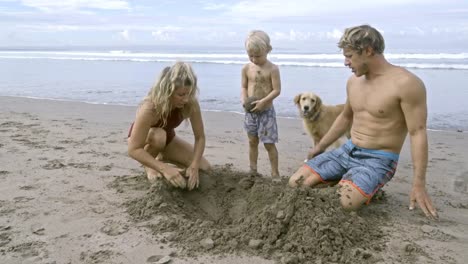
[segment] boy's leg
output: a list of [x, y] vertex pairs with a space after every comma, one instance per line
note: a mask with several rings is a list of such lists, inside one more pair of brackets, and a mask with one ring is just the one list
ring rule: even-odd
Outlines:
[[274, 180], [280, 180], [280, 178], [278, 166], [278, 152], [275, 144], [273, 143], [265, 143], [264, 145], [268, 153], [269, 158], [271, 166], [271, 175]]
[[249, 158], [250, 168], [250, 172], [254, 174], [257, 174], [257, 168], [258, 154], [258, 150], [259, 138], [255, 136], [249, 134], [248, 136], [249, 142]]

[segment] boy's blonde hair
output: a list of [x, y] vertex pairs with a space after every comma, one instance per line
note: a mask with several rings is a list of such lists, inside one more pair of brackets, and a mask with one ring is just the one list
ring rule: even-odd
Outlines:
[[167, 120], [172, 108], [170, 97], [171, 97], [176, 89], [187, 86], [190, 87], [188, 103], [181, 109], [184, 120], [189, 117], [195, 109], [195, 107], [197, 100], [198, 89], [197, 82], [197, 78], [192, 68], [188, 63], [182, 62], [176, 62], [173, 66], [164, 68], [155, 84], [154, 84], [146, 97], [151, 100], [154, 106], [154, 110], [158, 118], [164, 127], [167, 123]]
[[380, 32], [376, 29], [368, 25], [362, 25], [358, 26], [352, 27], [346, 29], [338, 44], [339, 49], [349, 48], [358, 52], [360, 55], [365, 48], [371, 47], [375, 52], [379, 54], [383, 54], [385, 48], [385, 44], [384, 39]]
[[248, 35], [246, 40], [245, 43], [245, 48], [248, 52], [261, 53], [269, 53], [272, 49], [271, 45], [270, 44], [270, 39], [268, 35], [268, 34], [263, 31], [259, 30], [252, 30]]

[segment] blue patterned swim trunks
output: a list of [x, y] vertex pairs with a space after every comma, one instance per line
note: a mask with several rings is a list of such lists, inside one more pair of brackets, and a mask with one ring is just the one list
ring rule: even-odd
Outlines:
[[250, 136], [257, 136], [262, 143], [278, 143], [278, 131], [276, 119], [276, 114], [273, 106], [270, 108], [265, 110], [261, 112], [255, 113], [251, 113], [249, 112], [245, 113], [244, 127], [247, 132]]
[[373, 195], [385, 184], [390, 181], [395, 173], [398, 164], [399, 154], [378, 150], [368, 149], [359, 147], [353, 144], [350, 139], [345, 144], [338, 148], [331, 151], [325, 152], [307, 161], [305, 165], [321, 178], [322, 182], [335, 181], [349, 182], [355, 187], [366, 197], [370, 200]]

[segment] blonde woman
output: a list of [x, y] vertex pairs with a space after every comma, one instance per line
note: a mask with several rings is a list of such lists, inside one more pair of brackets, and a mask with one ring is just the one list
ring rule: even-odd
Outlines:
[[[158, 79], [140, 105], [137, 111], [135, 120], [130, 129], [128, 137], [128, 152], [129, 156], [142, 164], [145, 168], [149, 180], [153, 181], [157, 178], [162, 176], [175, 187], [193, 189], [199, 186], [199, 169], [207, 170], [211, 167], [209, 163], [203, 156], [205, 145], [205, 138], [203, 121], [198, 101], [196, 96], [198, 92], [197, 77], [189, 64], [182, 62], [176, 62], [173, 66], [164, 68]], [[190, 120], [194, 137], [194, 146], [178, 137], [175, 132], [175, 128], [179, 126], [182, 120]], [[185, 175], [182, 174], [181, 170], [159, 159], [158, 155], [168, 162], [186, 166]]]

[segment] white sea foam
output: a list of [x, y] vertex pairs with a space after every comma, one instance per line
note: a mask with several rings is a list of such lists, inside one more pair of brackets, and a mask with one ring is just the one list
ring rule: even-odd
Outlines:
[[[0, 51], [0, 59], [39, 59], [62, 60], [103, 61], [155, 62], [172, 62], [178, 60], [182, 60], [194, 63], [227, 64], [239, 65], [248, 62], [248, 57], [244, 54], [233, 54], [229, 53], [209, 54], [198, 53], [194, 54], [188, 53], [133, 53], [128, 51], [118, 50], [113, 51], [103, 52], [53, 51]], [[386, 54], [387, 58], [395, 60], [393, 63], [408, 68], [431, 69], [445, 69], [468, 70], [468, 53], [461, 53], [451, 54], [447, 53], [431, 54], [413, 54], [403, 53], [401, 54]], [[273, 54], [269, 56], [276, 64], [281, 66], [314, 67], [339, 68], [345, 67], [343, 63], [343, 59], [341, 54]]]

